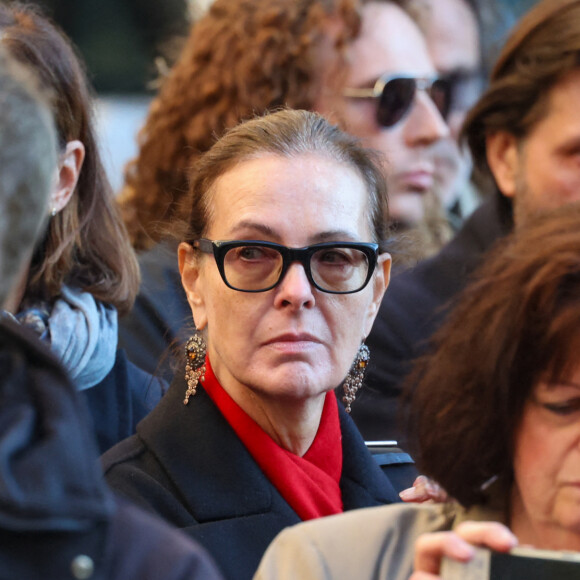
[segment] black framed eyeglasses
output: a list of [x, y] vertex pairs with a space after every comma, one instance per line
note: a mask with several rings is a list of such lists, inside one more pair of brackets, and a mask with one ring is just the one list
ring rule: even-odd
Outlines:
[[378, 100], [377, 113], [377, 121], [380, 126], [388, 128], [393, 126], [403, 119], [410, 109], [414, 100], [416, 91], [421, 90], [426, 91], [437, 108], [444, 120], [446, 120], [449, 112], [451, 99], [451, 87], [449, 82], [446, 78], [432, 77], [395, 76], [383, 75], [375, 83], [374, 88], [348, 88], [343, 90], [343, 96], [351, 98], [373, 98]]
[[282, 280], [290, 265], [295, 262], [302, 264], [309, 282], [320, 291], [335, 294], [348, 294], [360, 291], [367, 285], [375, 269], [379, 248], [377, 243], [339, 242], [322, 243], [300, 248], [291, 248], [271, 242], [252, 240], [224, 241], [214, 241], [202, 238], [192, 242], [192, 246], [205, 253], [214, 255], [219, 272], [225, 284], [232, 289], [244, 292], [265, 292], [275, 287]]

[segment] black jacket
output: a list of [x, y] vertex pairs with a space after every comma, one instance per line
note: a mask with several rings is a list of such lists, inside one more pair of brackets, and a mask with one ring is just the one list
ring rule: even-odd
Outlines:
[[[186, 407], [183, 403], [186, 386], [184, 379], [180, 377], [174, 380], [168, 392], [156, 408], [138, 426], [136, 435], [117, 445], [102, 457], [107, 480], [113, 488], [182, 529], [207, 548], [223, 571], [227, 579], [244, 580], [252, 577], [267, 546], [280, 530], [301, 520], [269, 481], [204, 390], [200, 388]], [[390, 503], [399, 500], [394, 489], [368, 452], [354, 424], [339, 404], [343, 454], [343, 471], [340, 485], [345, 510]]]
[[161, 399], [168, 386], [164, 380], [153, 376], [139, 368], [128, 360], [124, 350], [118, 349], [116, 355], [115, 362], [111, 370], [101, 382], [91, 388], [80, 391], [82, 397], [86, 400], [87, 406], [90, 412], [100, 454], [104, 452], [120, 441], [134, 434], [136, 430], [137, 423], [149, 413]]
[[[65, 580], [84, 577], [93, 580], [220, 580], [215, 567], [200, 547], [174, 529], [113, 495], [105, 484], [96, 459], [97, 449], [91, 430], [87, 427], [88, 415], [82, 400], [55, 359], [38, 338], [16, 323], [4, 320], [0, 325], [0, 471], [0, 580]], [[81, 575], [92, 567], [92, 575]]]
[[131, 311], [119, 320], [119, 344], [126, 352], [129, 359], [145, 371], [171, 380], [172, 374], [169, 365], [171, 345], [190, 334], [186, 329], [193, 330], [192, 314], [183, 289], [177, 261], [177, 243], [172, 240], [165, 240], [139, 256], [139, 262], [142, 280], [139, 292]]
[[363, 388], [357, 400], [352, 407], [352, 416], [366, 440], [391, 439], [402, 441], [403, 437], [398, 422], [398, 399], [404, 379], [410, 369], [412, 361], [425, 350], [429, 339], [442, 322], [453, 302], [454, 297], [463, 289], [485, 253], [511, 229], [511, 223], [500, 206], [501, 198], [495, 197], [485, 203], [472, 214], [455, 237], [435, 256], [406, 271], [394, 276], [387, 290], [371, 332], [366, 342], [372, 353]]

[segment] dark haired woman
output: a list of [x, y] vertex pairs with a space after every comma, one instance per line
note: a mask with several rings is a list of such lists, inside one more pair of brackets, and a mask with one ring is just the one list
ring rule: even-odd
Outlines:
[[379, 247], [386, 234], [386, 185], [379, 166], [357, 142], [317, 115], [303, 111], [283, 111], [241, 124], [222, 137], [195, 165], [191, 186], [191, 217], [178, 253], [182, 282], [199, 334], [188, 342], [187, 359], [160, 404], [139, 424], [136, 435], [112, 448], [103, 458], [107, 480], [116, 489], [175, 524], [207, 547], [227, 578], [241, 580], [251, 578], [267, 545], [282, 528], [300, 521], [398, 500], [394, 488], [367, 450], [357, 428], [336, 399], [334, 389], [343, 385], [349, 406], [360, 383], [369, 352], [364, 344], [389, 279], [390, 256]]
[[1, 3], [0, 8], [0, 45], [14, 58], [30, 68], [50, 95], [59, 146], [59, 159], [54, 171], [54, 185], [47, 210], [50, 215], [46, 230], [21, 283], [19, 296], [8, 306], [18, 320], [50, 344], [53, 351], [65, 366], [77, 388], [85, 393], [92, 411], [100, 446], [102, 451], [134, 431], [134, 425], [161, 397], [161, 384], [127, 361], [122, 351], [117, 351], [117, 314], [123, 314], [131, 308], [139, 283], [138, 267], [101, 161], [94, 134], [91, 97], [86, 76], [72, 46], [62, 32], [34, 8], [16, 3]]

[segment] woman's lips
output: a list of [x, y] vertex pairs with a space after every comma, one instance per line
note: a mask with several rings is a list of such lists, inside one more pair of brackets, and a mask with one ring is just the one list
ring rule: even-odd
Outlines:
[[275, 337], [266, 341], [263, 345], [285, 352], [294, 352], [298, 353], [313, 349], [319, 345], [321, 341], [316, 337], [307, 333], [300, 333], [296, 334], [290, 333], [286, 333]]

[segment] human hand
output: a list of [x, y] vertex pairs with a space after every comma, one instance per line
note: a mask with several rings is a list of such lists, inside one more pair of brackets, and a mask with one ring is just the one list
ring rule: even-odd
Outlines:
[[448, 501], [449, 498], [446, 492], [435, 482], [424, 475], [420, 475], [415, 480], [412, 487], [401, 491], [399, 495], [404, 502], [411, 503], [437, 502], [442, 503]]
[[517, 539], [507, 527], [497, 522], [484, 522], [466, 521], [458, 525], [454, 531], [427, 533], [419, 536], [415, 544], [414, 572], [409, 580], [438, 580], [442, 558], [447, 557], [462, 562], [468, 562], [475, 554], [474, 546], [481, 546], [505, 553], [518, 544]]

